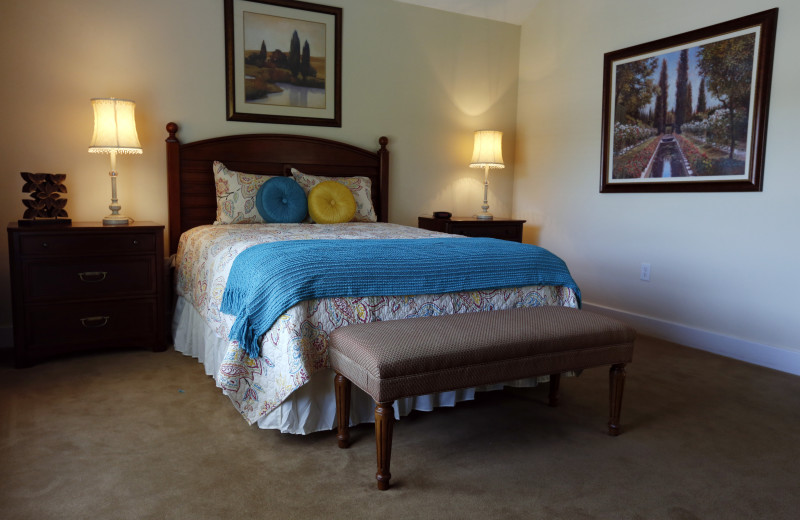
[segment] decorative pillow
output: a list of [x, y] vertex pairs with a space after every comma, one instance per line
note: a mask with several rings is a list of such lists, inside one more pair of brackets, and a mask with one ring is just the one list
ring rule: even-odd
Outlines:
[[229, 170], [222, 162], [214, 161], [213, 168], [217, 200], [217, 212], [215, 224], [258, 223], [264, 222], [256, 207], [255, 200], [258, 191], [263, 184], [274, 176], [248, 174]]
[[308, 216], [308, 210], [306, 194], [293, 178], [287, 177], [273, 177], [261, 185], [255, 198], [258, 213], [266, 223], [300, 223]]
[[314, 222], [325, 224], [351, 222], [356, 211], [356, 203], [352, 192], [344, 185], [335, 181], [324, 181], [312, 188], [308, 195], [308, 210]]
[[292, 168], [291, 173], [294, 178], [307, 194], [317, 185], [322, 182], [331, 181], [335, 181], [340, 183], [347, 187], [353, 194], [356, 204], [356, 211], [353, 221], [362, 222], [377, 222], [377, 217], [372, 203], [371, 194], [371, 180], [367, 177], [360, 176], [352, 177], [329, 177], [306, 174]]

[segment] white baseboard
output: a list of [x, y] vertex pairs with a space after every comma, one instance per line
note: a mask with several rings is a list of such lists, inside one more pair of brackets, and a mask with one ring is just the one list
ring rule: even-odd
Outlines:
[[[662, 320], [584, 302], [583, 309], [612, 316], [628, 323], [640, 333], [746, 362], [800, 376], [800, 352], [761, 344]], [[9, 327], [0, 327], [0, 348], [13, 348], [13, 328]]]
[[746, 362], [800, 376], [800, 352], [761, 344], [662, 320], [583, 302], [584, 309], [618, 318], [634, 327], [640, 333]]

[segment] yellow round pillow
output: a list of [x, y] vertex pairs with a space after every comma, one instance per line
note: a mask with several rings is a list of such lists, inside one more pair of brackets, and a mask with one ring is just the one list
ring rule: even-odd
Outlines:
[[324, 181], [312, 188], [308, 194], [308, 211], [313, 221], [317, 223], [326, 224], [342, 223], [351, 221], [356, 212], [356, 203], [352, 192], [344, 185], [336, 181]]

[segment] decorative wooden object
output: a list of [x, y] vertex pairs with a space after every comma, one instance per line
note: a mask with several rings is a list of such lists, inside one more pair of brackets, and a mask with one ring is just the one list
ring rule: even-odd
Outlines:
[[71, 222], [65, 209], [67, 199], [61, 197], [61, 193], [67, 193], [67, 189], [64, 183], [67, 174], [34, 173], [26, 172], [19, 172], [25, 183], [22, 189], [22, 193], [29, 193], [31, 198], [22, 201], [26, 208], [22, 219], [17, 222], [21, 225], [46, 224], [70, 224]]

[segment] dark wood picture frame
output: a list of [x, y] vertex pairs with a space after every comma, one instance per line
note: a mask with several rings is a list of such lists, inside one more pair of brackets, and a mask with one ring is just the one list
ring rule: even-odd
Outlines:
[[[342, 127], [341, 102], [342, 26], [342, 8], [334, 7], [293, 0], [224, 0], [226, 87], [226, 120], [264, 123]], [[256, 81], [252, 76], [245, 79], [245, 67], [253, 65], [245, 63], [246, 54], [253, 49], [245, 49], [244, 22], [245, 13], [253, 16], [274, 19], [275, 27], [289, 21], [294, 23], [325, 26], [324, 39], [324, 87], [315, 89], [318, 96], [322, 96], [324, 107], [299, 106], [294, 104], [297, 98], [283, 104], [258, 103], [246, 100], [246, 81]], [[259, 65], [266, 74], [265, 57], [270, 61], [269, 68], [280, 68], [273, 58], [291, 58], [290, 41], [271, 42]], [[315, 70], [312, 61], [311, 73], [292, 71], [291, 76], [296, 80], [318, 82], [319, 71]], [[276, 84], [270, 75], [264, 83]], [[266, 100], [273, 94], [264, 92]], [[263, 37], [264, 41], [268, 40], [268, 30]], [[309, 54], [315, 59], [313, 48]], [[302, 91], [306, 91], [307, 87], [301, 86]], [[284, 55], [278, 55], [276, 48]], [[284, 77], [290, 72], [285, 70]]]
[[[648, 192], [762, 191], [766, 135], [778, 9], [776, 8], [700, 29], [611, 52], [604, 54], [601, 193]], [[738, 59], [739, 69], [726, 69], [724, 64]], [[702, 78], [692, 86], [691, 78]], [[660, 95], [666, 89], [667, 97]]]

